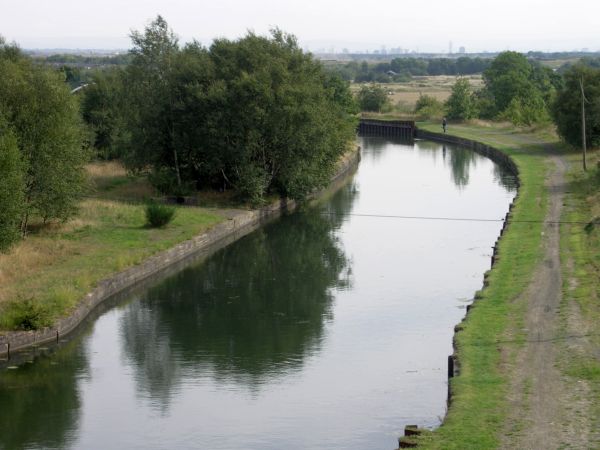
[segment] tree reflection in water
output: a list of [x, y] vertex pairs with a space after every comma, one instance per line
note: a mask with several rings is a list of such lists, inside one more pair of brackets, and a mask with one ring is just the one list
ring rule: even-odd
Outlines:
[[66, 448], [76, 439], [81, 403], [78, 387], [78, 380], [89, 375], [85, 346], [75, 342], [58, 349], [55, 353], [38, 357], [34, 364], [25, 364], [14, 370], [3, 370], [0, 374], [0, 448], [5, 449], [42, 448]]
[[323, 207], [313, 208], [284, 218], [221, 250], [201, 264], [184, 270], [149, 291], [145, 298], [128, 306], [120, 324], [125, 357], [135, 367], [137, 387], [162, 409], [167, 408], [171, 397], [182, 381], [208, 376], [220, 382], [232, 382], [254, 391], [272, 379], [301, 368], [305, 358], [319, 351], [324, 332], [324, 323], [332, 319], [332, 289], [346, 289], [350, 282], [350, 265], [335, 235], [358, 192], [351, 184], [341, 189], [326, 206], [332, 215], [321, 213]]

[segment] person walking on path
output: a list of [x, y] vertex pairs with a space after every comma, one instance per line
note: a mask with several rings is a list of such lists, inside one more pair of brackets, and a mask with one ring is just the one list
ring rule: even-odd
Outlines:
[[447, 124], [447, 120], [445, 116], [442, 120], [442, 124], [443, 132], [446, 133]]

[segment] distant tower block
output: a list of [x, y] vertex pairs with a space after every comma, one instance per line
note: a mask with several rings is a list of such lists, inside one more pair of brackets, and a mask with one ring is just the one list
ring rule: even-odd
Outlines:
[[459, 53], [461, 54], [465, 54], [466, 52], [466, 50], [464, 46], [461, 46], [459, 49]]
[[452, 54], [453, 52], [453, 45], [452, 41], [449, 41], [449, 54]]

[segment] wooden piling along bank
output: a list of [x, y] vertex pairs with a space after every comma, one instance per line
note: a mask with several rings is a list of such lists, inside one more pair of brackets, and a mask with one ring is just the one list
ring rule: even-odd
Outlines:
[[387, 120], [367, 119], [360, 119], [358, 130], [359, 134], [365, 136], [392, 137], [396, 137], [404, 139], [411, 140], [415, 137], [415, 131], [416, 129], [414, 121]]
[[[519, 173], [516, 164], [509, 156], [496, 148], [474, 141], [442, 133], [437, 133], [418, 129], [412, 121], [390, 121], [370, 119], [361, 119], [358, 129], [359, 135], [385, 137], [397, 137], [410, 139], [419, 138], [466, 147], [471, 149], [475, 152], [485, 156], [506, 169], [517, 178], [517, 190], [520, 186]], [[407, 425], [405, 429], [405, 435], [399, 438], [399, 448], [418, 448], [418, 436], [424, 431], [415, 425]], [[455, 353], [448, 356], [447, 364], [448, 372], [448, 394], [447, 403], [449, 408], [452, 401], [452, 385], [449, 380], [460, 375], [460, 362]], [[491, 267], [492, 269], [499, 259], [498, 250], [499, 242], [510, 223], [515, 198], [509, 205], [509, 211], [506, 215], [500, 234], [492, 249], [493, 253], [491, 257]], [[464, 329], [465, 316], [462, 322], [455, 326], [455, 336], [453, 340], [453, 347], [456, 348], [455, 338], [457, 333]], [[476, 303], [479, 297], [475, 296], [473, 303], [467, 306], [467, 316]], [[488, 285], [488, 271], [484, 275], [484, 288]]]

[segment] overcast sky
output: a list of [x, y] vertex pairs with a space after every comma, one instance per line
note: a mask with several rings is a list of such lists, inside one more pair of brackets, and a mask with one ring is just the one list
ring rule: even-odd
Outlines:
[[133, 29], [141, 30], [156, 14], [161, 14], [183, 41], [195, 38], [208, 45], [214, 37], [240, 38], [249, 29], [261, 34], [276, 26], [297, 36], [302, 46], [314, 51], [324, 48], [340, 51], [345, 47], [352, 51], [371, 49], [400, 47], [423, 52], [447, 52], [451, 40], [455, 52], [463, 45], [468, 52], [508, 50], [530, 50], [557, 51], [587, 48], [593, 51], [600, 51], [600, 0], [361, 0], [248, 0], [97, 0], [0, 0], [0, 34], [24, 48], [129, 48], [128, 33]]

